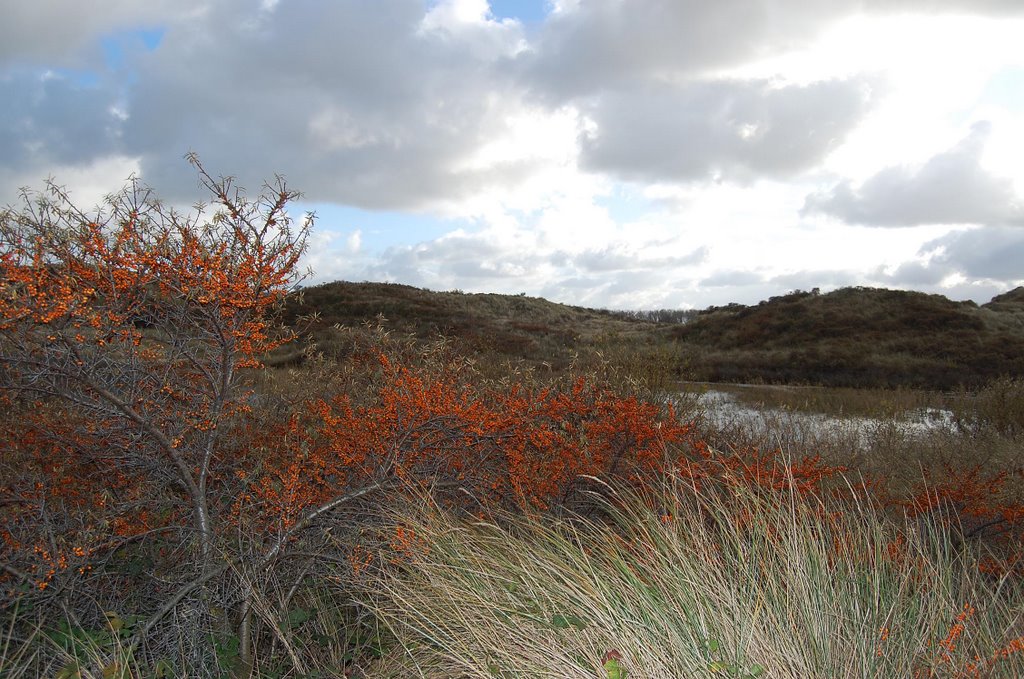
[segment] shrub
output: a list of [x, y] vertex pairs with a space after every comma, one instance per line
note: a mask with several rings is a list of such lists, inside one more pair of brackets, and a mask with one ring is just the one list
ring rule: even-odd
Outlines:
[[[7, 414], [1, 433], [6, 445], [2, 514], [7, 529], [0, 535], [10, 556], [2, 584], [8, 595], [32, 591], [41, 602], [65, 602], [75, 582], [89, 575], [94, 563], [120, 549], [125, 557], [153, 559], [141, 546], [158, 538], [169, 582], [187, 583], [171, 596], [161, 584], [148, 591], [173, 606], [182, 600], [200, 617], [194, 632], [200, 635], [216, 609], [206, 585], [217, 571], [229, 525], [224, 502], [230, 491], [223, 472], [232, 465], [230, 431], [235, 418], [248, 409], [247, 370], [259, 366], [261, 356], [292, 337], [272, 327], [271, 312], [298, 281], [297, 263], [305, 248], [310, 220], [295, 228], [285, 208], [297, 195], [280, 180], [251, 200], [228, 179], [214, 179], [192, 155], [201, 185], [211, 193], [216, 211], [185, 216], [163, 205], [136, 179], [107, 199], [104, 208], [88, 214], [75, 206], [65, 191], [51, 182], [44, 194], [24, 193], [21, 206], [0, 213], [0, 355], [2, 396]], [[104, 568], [107, 588], [88, 616], [97, 622], [127, 579]], [[194, 641], [196, 663], [209, 660], [201, 642]], [[153, 627], [140, 625], [140, 638]]]
[[1024, 378], [1003, 377], [994, 380], [975, 393], [960, 392], [953, 400], [954, 415], [957, 426], [969, 433], [993, 432], [1007, 438], [1014, 439], [1024, 435]]

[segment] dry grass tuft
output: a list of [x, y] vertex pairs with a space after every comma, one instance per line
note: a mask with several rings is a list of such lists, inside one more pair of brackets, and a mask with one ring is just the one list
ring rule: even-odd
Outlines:
[[364, 603], [399, 640], [371, 676], [520, 677], [613, 677], [605, 663], [613, 650], [629, 677], [875, 677], [952, 676], [1023, 676], [1024, 659], [1012, 649], [1024, 630], [1021, 611], [1024, 595], [1017, 584], [979, 574], [980, 545], [955, 545], [946, 532], [884, 518], [866, 500], [836, 503], [770, 494], [739, 494], [698, 490], [670, 479], [656, 494], [619, 489], [604, 500], [602, 515], [557, 521], [535, 516], [496, 516], [485, 522], [460, 518], [428, 503], [396, 511], [395, 521], [420, 537], [426, 549], [384, 557], [384, 566], [365, 582]]

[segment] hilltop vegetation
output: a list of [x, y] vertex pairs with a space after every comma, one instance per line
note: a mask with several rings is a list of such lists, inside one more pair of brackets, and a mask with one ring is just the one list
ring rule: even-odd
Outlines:
[[714, 381], [742, 381], [791, 382], [841, 386], [908, 387], [940, 389], [983, 384], [1002, 375], [1024, 375], [1024, 297], [1018, 289], [980, 307], [972, 302], [954, 302], [944, 297], [915, 292], [865, 288], [844, 288], [824, 295], [801, 291], [754, 305], [707, 309], [692, 323], [675, 329], [674, 337], [702, 350], [701, 377]]
[[[304, 289], [289, 299], [283, 315], [284, 324], [298, 328], [327, 358], [342, 358], [349, 349], [338, 327], [357, 328], [366, 324], [378, 324], [389, 332], [428, 344], [442, 337], [458, 352], [476, 359], [481, 370], [499, 376], [509, 364], [563, 375], [574, 364], [608, 361], [656, 386], [668, 379], [681, 378], [684, 359], [677, 351], [678, 345], [669, 335], [672, 326], [621, 313], [570, 306], [524, 295], [470, 294], [459, 292], [434, 292], [399, 284], [334, 282]], [[300, 357], [294, 352], [277, 357], [277, 361], [289, 361]]]
[[634, 374], [639, 370], [652, 386], [683, 378], [721, 382], [762, 382], [854, 387], [910, 387], [936, 389], [979, 386], [1003, 375], [1024, 376], [1024, 287], [1004, 294], [981, 306], [917, 292], [866, 288], [843, 288], [827, 294], [800, 291], [749, 306], [733, 304], [690, 314], [688, 322], [677, 322], [671, 313], [637, 314], [579, 308], [523, 296], [431, 292], [401, 285], [339, 282], [309, 288], [289, 302], [284, 321], [293, 325], [301, 315], [317, 314], [317, 321], [304, 327], [330, 354], [332, 325], [356, 326], [376, 319], [391, 331], [427, 340], [443, 335], [455, 343], [461, 351], [499, 363], [519, 360], [561, 371], [576, 357], [598, 355]]
[[593, 344], [603, 336], [616, 333], [642, 335], [650, 332], [655, 324], [627, 318], [608, 312], [558, 304], [539, 298], [493, 294], [467, 294], [460, 292], [433, 292], [400, 284], [334, 282], [304, 289], [300, 295], [292, 298], [285, 312], [285, 323], [292, 324], [303, 314], [317, 314], [317, 320], [313, 327], [318, 330], [336, 325], [355, 327], [382, 317], [381, 322], [392, 331], [428, 340], [441, 335], [459, 343], [461, 348], [474, 353], [493, 353], [530, 360], [559, 360], [560, 349]]

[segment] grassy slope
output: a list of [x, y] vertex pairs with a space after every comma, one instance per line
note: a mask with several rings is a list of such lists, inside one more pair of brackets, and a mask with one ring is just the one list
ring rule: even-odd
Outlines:
[[707, 379], [729, 381], [807, 382], [840, 386], [907, 386], [945, 389], [960, 385], [978, 385], [1001, 375], [1024, 375], [1024, 292], [1018, 289], [980, 307], [971, 302], [954, 302], [938, 295], [868, 288], [844, 288], [828, 294], [795, 293], [753, 306], [735, 306], [707, 310], [692, 323], [677, 329], [676, 338], [704, 349], [703, 368]]
[[[522, 360], [533, 366], [547, 365], [556, 371], [564, 370], [578, 352], [613, 350], [617, 347], [655, 347], [668, 343], [668, 329], [651, 322], [628, 318], [610, 312], [563, 305], [532, 297], [491, 294], [467, 294], [459, 292], [434, 292], [396, 284], [334, 282], [304, 289], [301, 296], [292, 297], [285, 309], [284, 322], [307, 328], [324, 352], [330, 355], [336, 350], [330, 329], [335, 325], [352, 327], [378, 322], [393, 332], [431, 342], [440, 335], [455, 343], [459, 350], [495, 364]], [[311, 324], [302, 323], [298, 318], [317, 313], [317, 320]]]
[[429, 292], [404, 285], [337, 282], [309, 288], [288, 303], [284, 320], [294, 324], [299, 316], [317, 313], [320, 319], [309, 328], [327, 354], [332, 352], [331, 327], [336, 324], [356, 326], [383, 316], [387, 329], [429, 340], [442, 335], [454, 341], [460, 349], [494, 364], [520, 360], [562, 371], [578, 354], [596, 354], [653, 383], [682, 376], [712, 381], [804, 383], [834, 386], [952, 388], [960, 385], [975, 386], [1002, 375], [1024, 375], [1024, 288], [1009, 292], [980, 307], [971, 302], [954, 302], [938, 295], [869, 288], [844, 288], [828, 294], [794, 293], [750, 306], [736, 305], [707, 309], [687, 324], [659, 324], [605, 311], [579, 308], [523, 296]]

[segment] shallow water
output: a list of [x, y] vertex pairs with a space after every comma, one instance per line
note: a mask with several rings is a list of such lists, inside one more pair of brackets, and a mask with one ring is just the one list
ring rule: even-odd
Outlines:
[[770, 439], [784, 432], [788, 440], [804, 440], [839, 439], [853, 442], [865, 450], [881, 435], [897, 435], [903, 438], [921, 437], [937, 431], [947, 431], [953, 429], [953, 414], [946, 410], [928, 408], [908, 413], [903, 419], [884, 419], [859, 416], [840, 416], [771, 407], [753, 408], [741, 402], [731, 393], [711, 389], [699, 394], [687, 394], [688, 403], [692, 404], [697, 417], [707, 426], [719, 430], [739, 429], [757, 437]]

